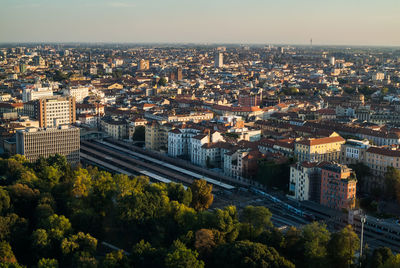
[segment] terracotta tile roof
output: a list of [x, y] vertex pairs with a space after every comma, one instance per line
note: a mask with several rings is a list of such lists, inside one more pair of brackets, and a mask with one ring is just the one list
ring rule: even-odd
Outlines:
[[400, 157], [400, 151], [398, 150], [393, 150], [385, 148], [373, 147], [371, 147], [365, 152], [373, 154], [377, 154], [392, 157]]
[[341, 142], [345, 142], [345, 139], [339, 136], [335, 136], [337, 137], [329, 137], [314, 139], [309, 139], [298, 141], [297, 143], [309, 146], [312, 146], [324, 144]]

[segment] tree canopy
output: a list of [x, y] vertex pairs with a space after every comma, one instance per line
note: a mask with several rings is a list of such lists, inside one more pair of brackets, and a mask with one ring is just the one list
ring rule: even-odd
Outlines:
[[[0, 159], [0, 243], [0, 267], [206, 267], [344, 267], [355, 264], [355, 254], [359, 246], [359, 239], [350, 226], [330, 234], [325, 225], [315, 222], [297, 229], [291, 226], [285, 233], [274, 227], [271, 221], [272, 214], [268, 208], [249, 206], [238, 211], [233, 205], [220, 208], [213, 207], [213, 188], [204, 180], [195, 180], [189, 188], [179, 184], [150, 183], [149, 178], [142, 176], [132, 177], [122, 174], [113, 174], [90, 167], [70, 167], [62, 156], [55, 156], [30, 163], [18, 155], [7, 159]], [[367, 251], [362, 258], [379, 267], [390, 267], [399, 263], [397, 256], [387, 249], [381, 249], [371, 252]], [[398, 176], [393, 172], [388, 174], [388, 178]], [[113, 245], [110, 249], [103, 242]]]

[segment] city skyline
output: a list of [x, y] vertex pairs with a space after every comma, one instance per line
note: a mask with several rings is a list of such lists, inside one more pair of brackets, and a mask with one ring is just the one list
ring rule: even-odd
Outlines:
[[298, 1], [289, 0], [278, 2], [267, 1], [261, 2], [254, 0], [244, 2], [223, 0], [215, 2], [207, 1], [200, 2], [175, 0], [169, 1], [154, 0], [150, 2], [134, 1], [86, 1], [82, 3], [76, 0], [68, 1], [31, 0], [19, 1], [1, 0], [0, 21], [0, 43], [11, 42], [66, 42], [143, 43], [194, 43], [271, 44], [309, 45], [312, 37], [314, 45], [385, 46], [400, 46], [400, 36], [393, 33], [400, 27], [400, 20], [397, 15], [400, 10], [400, 2], [393, 0], [386, 0], [378, 2], [370, 0], [364, 1], [359, 5], [359, 1], [336, 1], [332, 3], [322, 3], [314, 0]]

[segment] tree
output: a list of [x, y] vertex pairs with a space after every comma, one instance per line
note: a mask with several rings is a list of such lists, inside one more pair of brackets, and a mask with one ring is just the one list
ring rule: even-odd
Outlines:
[[33, 213], [37, 203], [40, 193], [37, 189], [33, 189], [26, 185], [20, 184], [18, 183], [8, 187], [9, 193], [13, 207], [16, 213], [20, 215], [26, 215], [29, 219]]
[[284, 236], [284, 241], [283, 239], [282, 246], [283, 252], [285, 256], [290, 256], [294, 263], [302, 263], [304, 260], [304, 255], [301, 238], [301, 230], [294, 227], [289, 227]]
[[[400, 186], [398, 186], [400, 183], [400, 171], [393, 167], [387, 167], [387, 170], [385, 174], [385, 181], [386, 191], [386, 195], [388, 198], [395, 199], [396, 197], [396, 189]], [[399, 201], [400, 203], [400, 198]]]
[[174, 241], [174, 242], [170, 252], [166, 255], [165, 261], [165, 265], [166, 267], [175, 268], [189, 268], [187, 267], [196, 268], [200, 268], [204, 267], [204, 262], [200, 260], [197, 259], [198, 255], [197, 251], [193, 251], [190, 249], [186, 248], [186, 247], [183, 243], [178, 240]]
[[268, 208], [261, 206], [253, 207], [255, 206], [247, 206], [243, 211], [241, 216], [242, 220], [243, 223], [247, 223], [249, 226], [250, 236], [252, 237], [256, 237], [260, 235], [266, 228], [269, 228], [273, 226], [272, 222], [271, 221], [272, 214], [268, 209]]
[[112, 199], [116, 192], [116, 184], [111, 174], [107, 172], [101, 171], [94, 177], [92, 184], [92, 192], [90, 193], [91, 205], [100, 215], [105, 216], [107, 211], [112, 207]]
[[191, 186], [192, 198], [191, 206], [195, 209], [199, 211], [208, 209], [211, 205], [213, 201], [212, 186], [211, 184], [207, 184], [206, 180], [200, 179], [202, 180], [194, 180]]
[[15, 257], [11, 247], [10, 244], [5, 241], [0, 241], [0, 263], [17, 263], [17, 261]]
[[40, 185], [40, 189], [47, 191], [50, 191], [54, 186], [58, 184], [60, 179], [62, 175], [62, 171], [52, 166], [46, 166], [40, 171], [39, 175], [40, 181], [39, 180]]
[[228, 242], [232, 242], [235, 241], [239, 234], [239, 222], [236, 207], [232, 206], [228, 206], [223, 209], [216, 209], [212, 214], [207, 211], [202, 212], [201, 216], [203, 217], [202, 221], [203, 221], [202, 225], [212, 229], [218, 230], [218, 233], [214, 233], [214, 235], [219, 233], [220, 237], [215, 239], [216, 241], [220, 240]]
[[190, 188], [185, 189], [182, 184], [172, 183], [168, 183], [167, 186], [168, 196], [172, 202], [172, 200], [178, 201], [178, 202], [187, 206], [189, 206], [192, 200], [192, 193]]
[[132, 266], [135, 267], [139, 267], [143, 268], [148, 267], [162, 267], [164, 266], [164, 262], [165, 254], [163, 250], [157, 249], [151, 246], [151, 244], [142, 240], [134, 246], [130, 257], [132, 262]]
[[384, 262], [384, 264], [379, 268], [400, 268], [400, 254], [397, 254], [392, 256]]
[[143, 126], [136, 126], [135, 128], [135, 132], [133, 133], [132, 140], [135, 141], [145, 141], [145, 127]]
[[352, 169], [353, 169], [356, 174], [357, 180], [357, 186], [361, 188], [363, 188], [362, 187], [364, 183], [364, 179], [372, 174], [370, 169], [369, 166], [365, 165], [366, 164], [359, 162], [361, 163], [351, 164], [348, 166]]
[[69, 165], [65, 156], [58, 154], [54, 154], [56, 155], [52, 155], [47, 158], [46, 161], [48, 164], [49, 165], [54, 167], [64, 172], [69, 168]]
[[233, 243], [229, 244], [223, 244], [214, 250], [214, 267], [222, 267], [220, 268], [229, 267], [241, 267], [245, 268], [250, 267], [282, 267], [293, 268], [295, 267], [292, 263], [281, 256], [279, 254], [274, 248], [264, 245], [260, 243], [256, 243], [245, 240], [243, 241], [237, 241]]
[[330, 232], [326, 229], [326, 225], [316, 222], [307, 225], [303, 227], [302, 231], [301, 240], [303, 245], [304, 251], [305, 260], [307, 260], [307, 267], [319, 267], [323, 266], [326, 262], [327, 254], [327, 246], [330, 239]]
[[375, 249], [372, 254], [371, 259], [369, 262], [369, 267], [373, 268], [374, 267], [380, 267], [389, 259], [393, 257], [393, 254], [390, 248], [386, 247], [382, 247]]
[[61, 244], [61, 250], [64, 255], [71, 255], [79, 251], [83, 251], [91, 254], [95, 253], [97, 246], [97, 239], [93, 237], [89, 234], [86, 234], [82, 232], [78, 232], [76, 235], [72, 235], [72, 236], [68, 238], [64, 238]]
[[46, 230], [48, 234], [51, 239], [55, 239], [60, 241], [65, 237], [63, 236], [69, 234], [72, 230], [70, 221], [65, 216], [61, 215], [54, 214], [49, 217], [41, 222], [39, 225], [42, 229]]
[[127, 175], [123, 174], [117, 174], [114, 176], [114, 180], [116, 183], [117, 198], [119, 199], [133, 194], [143, 192], [145, 187], [150, 184], [149, 182], [149, 178], [145, 176], [137, 176], [133, 178], [129, 178]]
[[51, 246], [50, 243], [50, 239], [48, 235], [46, 230], [42, 229], [36, 229], [32, 234], [32, 248], [36, 251], [40, 252], [41, 254], [45, 255], [45, 252], [49, 250]]
[[98, 262], [90, 253], [82, 251], [78, 253], [73, 256], [73, 262], [72, 267], [93, 268], [97, 268], [98, 264]]
[[352, 229], [351, 225], [348, 225], [340, 231], [333, 234], [331, 239], [328, 244], [328, 251], [331, 263], [336, 267], [346, 267], [352, 264], [355, 258], [355, 252], [359, 249], [360, 243], [359, 239], [356, 233]]
[[122, 250], [117, 250], [119, 251], [114, 251], [110, 253], [107, 253], [101, 265], [101, 267], [108, 268], [119, 268], [119, 267], [123, 268], [127, 268], [131, 267], [128, 258]]
[[10, 197], [7, 190], [3, 187], [0, 187], [0, 215], [4, 213], [4, 212], [10, 208]]
[[37, 267], [40, 268], [58, 268], [58, 261], [55, 259], [49, 259], [43, 258], [39, 260]]
[[158, 82], [158, 85], [161, 86], [166, 86], [167, 84], [167, 79], [165, 77], [161, 77]]
[[78, 168], [80, 169], [75, 170], [73, 174], [73, 186], [72, 193], [74, 197], [79, 198], [86, 197], [88, 196], [92, 186], [92, 180], [91, 176], [87, 170], [82, 168]]
[[214, 240], [214, 234], [212, 230], [206, 229], [201, 229], [195, 232], [195, 248], [201, 253], [209, 254], [215, 246], [216, 244]]

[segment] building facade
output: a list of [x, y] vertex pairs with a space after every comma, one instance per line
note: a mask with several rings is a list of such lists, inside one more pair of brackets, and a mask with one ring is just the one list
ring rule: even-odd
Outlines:
[[72, 124], [76, 122], [76, 114], [75, 99], [72, 97], [57, 97], [55, 98], [46, 98], [37, 100], [34, 104], [34, 111], [36, 114], [35, 118], [39, 121], [39, 125], [41, 128], [54, 127], [64, 124]]
[[311, 162], [318, 161], [339, 161], [340, 155], [341, 145], [345, 143], [345, 139], [335, 134], [334, 136], [322, 138], [312, 139], [308, 139], [302, 140], [295, 142], [294, 149], [294, 153], [298, 161], [307, 161]]
[[314, 162], [298, 162], [290, 167], [290, 180], [289, 189], [291, 196], [300, 201], [310, 200], [315, 202], [319, 202], [320, 198], [320, 190], [321, 186], [320, 171], [321, 164]]
[[322, 166], [321, 169], [321, 194], [320, 203], [331, 208], [340, 210], [341, 209], [352, 209], [355, 207], [356, 193], [356, 187], [357, 181], [354, 174], [352, 170], [346, 166], [334, 163], [333, 163]]
[[57, 154], [63, 155], [71, 165], [75, 165], [79, 163], [80, 159], [80, 132], [79, 128], [64, 125], [57, 128], [41, 129], [43, 128], [28, 128], [16, 131], [16, 153], [19, 154], [24, 155], [28, 161], [32, 162], [36, 161], [40, 157], [48, 157]]
[[152, 122], [146, 125], [145, 130], [145, 148], [149, 150], [161, 151], [168, 152], [168, 132], [172, 129], [172, 125], [168, 123], [163, 124], [159, 122], [155, 121]]
[[64, 91], [64, 95], [74, 97], [76, 102], [82, 102], [89, 94], [89, 88], [84, 86], [70, 86]]

